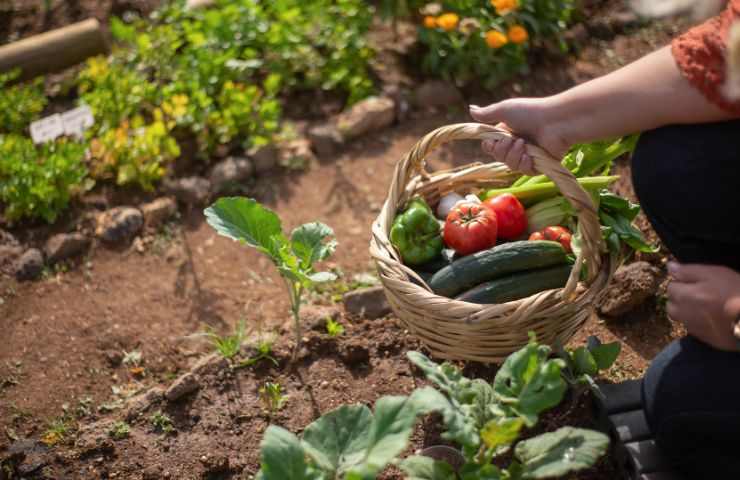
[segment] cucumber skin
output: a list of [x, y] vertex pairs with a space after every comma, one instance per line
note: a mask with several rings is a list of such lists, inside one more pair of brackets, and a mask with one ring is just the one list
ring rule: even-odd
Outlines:
[[483, 283], [517, 272], [567, 263], [567, 254], [559, 243], [551, 241], [517, 241], [499, 245], [490, 249], [466, 256], [441, 269], [432, 276], [428, 283], [430, 287], [436, 294], [452, 298], [456, 295]]
[[572, 270], [572, 265], [566, 264], [515, 274], [484, 283], [456, 297], [456, 300], [479, 304], [499, 304], [524, 298], [546, 290], [561, 288], [565, 286]]

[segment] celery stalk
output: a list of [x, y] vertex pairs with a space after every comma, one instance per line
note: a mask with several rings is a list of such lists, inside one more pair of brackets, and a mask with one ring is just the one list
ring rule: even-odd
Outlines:
[[[552, 182], [545, 182], [543, 183], [522, 185], [522, 186], [487, 190], [481, 193], [481, 199], [486, 200], [506, 193], [510, 193], [517, 197], [525, 206], [530, 206], [540, 201], [553, 197], [559, 193], [558, 187]], [[589, 191], [598, 190], [605, 188], [619, 178], [619, 176], [600, 176], [596, 177], [583, 177], [577, 179], [578, 183], [585, 189]]]

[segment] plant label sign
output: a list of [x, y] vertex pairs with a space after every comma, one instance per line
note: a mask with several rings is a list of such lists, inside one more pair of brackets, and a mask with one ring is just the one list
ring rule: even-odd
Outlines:
[[51, 116], [41, 119], [30, 124], [30, 131], [33, 142], [37, 144], [51, 141], [64, 134], [65, 130], [62, 120], [62, 117], [59, 113]]
[[84, 105], [61, 114], [61, 117], [64, 128], [64, 134], [70, 136], [82, 137], [84, 131], [94, 125], [94, 119], [90, 106]]

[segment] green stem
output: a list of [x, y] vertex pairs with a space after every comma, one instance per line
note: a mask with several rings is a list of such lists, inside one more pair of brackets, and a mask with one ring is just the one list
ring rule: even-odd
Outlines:
[[302, 337], [302, 334], [300, 318], [300, 310], [302, 289], [302, 285], [292, 282], [291, 283], [291, 310], [294, 322], [294, 329], [296, 341], [295, 348], [293, 354], [293, 359], [295, 359], [300, 349]]

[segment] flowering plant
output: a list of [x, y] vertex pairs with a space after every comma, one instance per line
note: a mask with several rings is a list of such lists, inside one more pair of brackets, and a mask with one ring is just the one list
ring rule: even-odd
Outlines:
[[471, 0], [451, 0], [442, 2], [427, 3], [420, 8], [421, 19], [419, 29], [419, 39], [428, 47], [422, 66], [429, 72], [463, 84], [475, 79], [491, 87], [515, 73], [526, 69], [527, 53], [531, 45], [549, 37], [560, 38], [560, 34], [566, 27], [574, 8], [575, 0], [489, 0], [485, 2], [475, 2]]

